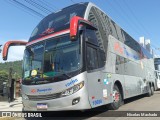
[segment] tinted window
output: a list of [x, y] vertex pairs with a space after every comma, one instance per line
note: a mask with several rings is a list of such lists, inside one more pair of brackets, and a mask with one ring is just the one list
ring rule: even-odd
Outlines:
[[87, 46], [87, 66], [88, 70], [93, 70], [98, 68], [98, 63], [97, 50], [94, 48]]
[[141, 53], [141, 49], [139, 43], [135, 41], [132, 37], [125, 32], [123, 32], [125, 37], [124, 43], [131, 48], [140, 54]]
[[122, 57], [118, 55], [117, 54], [116, 59], [115, 72], [118, 74], [123, 74], [124, 72], [124, 62], [125, 62], [123, 57]]
[[153, 57], [145, 48], [141, 47], [142, 53], [143, 53], [143, 57], [150, 59], [148, 58], [153, 58]]
[[86, 29], [86, 37], [87, 41], [93, 44], [98, 45], [97, 37], [96, 36], [95, 31], [90, 29]]
[[70, 20], [73, 16], [78, 16], [82, 17], [84, 16], [85, 8], [86, 10], [86, 5], [84, 4], [76, 4], [71, 6], [70, 6], [63, 9], [55, 13], [53, 13], [44, 18], [33, 31], [29, 40], [29, 42], [36, 39], [41, 37], [45, 35], [51, 34], [51, 33], [55, 32], [69, 28]]
[[104, 67], [105, 63], [106, 63], [106, 59], [105, 52], [101, 50], [99, 50], [99, 55], [98, 60], [99, 58], [98, 62], [99, 60], [99, 68]]

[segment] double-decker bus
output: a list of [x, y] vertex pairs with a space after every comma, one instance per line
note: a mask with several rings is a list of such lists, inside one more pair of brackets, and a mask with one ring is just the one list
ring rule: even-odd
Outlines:
[[9, 46], [24, 45], [26, 46], [24, 53], [23, 64], [22, 97], [23, 109], [26, 111], [48, 110], [49, 111], [74, 110], [82, 110], [94, 108], [99, 106], [106, 105], [111, 109], [118, 109], [123, 103], [124, 99], [143, 94], [152, 95], [154, 91], [155, 85], [154, 66], [153, 57], [130, 36], [100, 9], [92, 3], [89, 2], [85, 3], [74, 4], [59, 11], [51, 14], [44, 18], [34, 29], [28, 42], [14, 41], [9, 41], [4, 45], [3, 52], [3, 59], [6, 60]]

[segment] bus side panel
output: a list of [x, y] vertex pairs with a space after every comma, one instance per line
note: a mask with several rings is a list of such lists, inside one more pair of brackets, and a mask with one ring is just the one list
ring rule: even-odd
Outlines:
[[[124, 80], [126, 82], [122, 82], [123, 89], [124, 99], [127, 98], [135, 96], [141, 94], [146, 93], [146, 89], [145, 89], [147, 84], [143, 81], [146, 71], [146, 69], [142, 70], [143, 65], [140, 64], [141, 61], [137, 59], [135, 61], [133, 55], [136, 55], [136, 53], [128, 47], [120, 42], [120, 41], [117, 40], [112, 36], [110, 34], [109, 39], [109, 51], [115, 56], [113, 57], [112, 58], [114, 62], [113, 65], [114, 73], [117, 74], [118, 78], [117, 76], [118, 79], [121, 78], [120, 81]], [[126, 53], [126, 51], [128, 55], [129, 54], [127, 57]], [[119, 77], [122, 76], [124, 77]]]
[[125, 78], [125, 98], [127, 98], [142, 94], [146, 92], [146, 90], [145, 89], [147, 84], [143, 81], [141, 77], [138, 77], [126, 75], [124, 76]]
[[100, 74], [100, 71], [99, 70], [95, 70], [93, 71], [88, 71], [87, 76], [87, 81], [88, 79], [87, 83], [88, 95], [90, 104], [92, 108], [100, 106], [104, 104], [103, 98], [102, 95], [103, 94], [102, 91], [102, 82]]

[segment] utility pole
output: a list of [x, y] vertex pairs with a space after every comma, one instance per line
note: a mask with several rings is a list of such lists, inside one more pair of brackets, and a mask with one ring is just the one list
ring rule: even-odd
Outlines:
[[8, 86], [8, 101], [10, 104], [11, 100], [11, 88], [12, 76], [12, 68], [10, 66], [9, 70], [8, 83], [7, 88]]

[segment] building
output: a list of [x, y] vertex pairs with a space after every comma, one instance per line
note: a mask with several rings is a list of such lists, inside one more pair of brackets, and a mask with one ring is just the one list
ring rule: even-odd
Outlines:
[[151, 39], [146, 39], [145, 42], [145, 48], [151, 53], [150, 40]]
[[140, 37], [139, 40], [139, 44], [145, 48], [145, 38], [144, 37]]
[[145, 37], [140, 37], [139, 40], [139, 44], [144, 47], [144, 48], [148, 50], [148, 52], [150, 52], [153, 56], [154, 54], [153, 48], [152, 50], [151, 48], [151, 40], [149, 39], [145, 39]]

